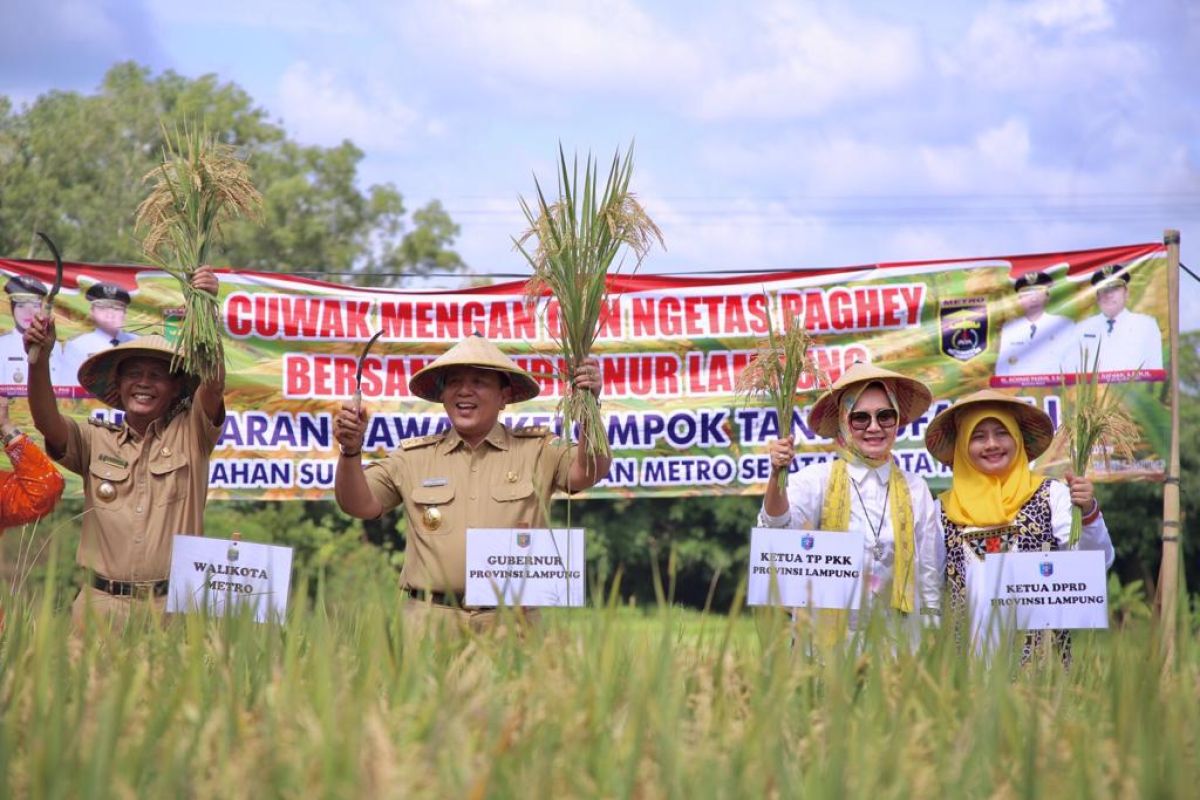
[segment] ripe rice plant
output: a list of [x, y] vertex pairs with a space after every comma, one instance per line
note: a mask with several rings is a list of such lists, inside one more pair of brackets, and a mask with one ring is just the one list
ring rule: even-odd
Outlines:
[[[1056, 435], [1066, 443], [1071, 469], [1074, 475], [1084, 477], [1090, 468], [1095, 449], [1100, 446], [1105, 464], [1109, 464], [1110, 453], [1114, 452], [1123, 458], [1132, 459], [1134, 446], [1139, 438], [1138, 426], [1124, 406], [1122, 391], [1114, 389], [1112, 384], [1100, 387], [1098, 372], [1099, 353], [1098, 349], [1091, 361], [1087, 349], [1081, 350], [1080, 363], [1084, 366], [1073, 387], [1064, 386], [1062, 402], [1062, 423]], [[1068, 542], [1069, 547], [1075, 545], [1081, 536], [1083, 511], [1077, 506], [1071, 505], [1071, 527]]]
[[217, 297], [191, 287], [190, 279], [195, 270], [209, 262], [209, 254], [223, 223], [242, 217], [259, 220], [263, 198], [253, 184], [247, 163], [238, 156], [235, 148], [220, 142], [211, 134], [184, 128], [171, 134], [164, 130], [163, 162], [142, 179], [154, 185], [136, 211], [136, 228], [144, 231], [143, 250], [153, 263], [179, 280], [187, 311], [179, 331], [172, 368], [199, 375], [203, 381], [216, 376], [223, 359]]
[[960, 654], [949, 631], [931, 630], [915, 652], [897, 642], [879, 617], [839, 649], [811, 659], [781, 612], [702, 614], [663, 606], [643, 612], [597, 601], [593, 608], [544, 613], [542, 625], [521, 635], [479, 636], [418, 628], [407, 622], [392, 579], [382, 578], [309, 603], [299, 587], [286, 626], [254, 624], [248, 617], [141, 619], [116, 632], [95, 624], [73, 639], [68, 614], [51, 595], [21, 594], [8, 603], [0, 653], [0, 796], [31, 797], [689, 797], [1187, 797], [1200, 780], [1200, 650], [1195, 636], [1183, 636], [1173, 662], [1162, 662], [1153, 627], [1138, 622], [1117, 630], [1077, 634], [1074, 666], [1065, 672], [1054, 657], [1021, 669], [1006, 652], [988, 662]]
[[[549, 201], [535, 175], [537, 198], [533, 207], [523, 198], [519, 201], [529, 227], [513, 242], [532, 267], [533, 275], [527, 286], [527, 300], [531, 305], [548, 292], [558, 304], [560, 326], [550, 334], [556, 338], [567, 368], [562, 378], [569, 382], [592, 350], [607, 304], [609, 270], [619, 271], [624, 262], [616, 259], [626, 247], [635, 254], [632, 271], [636, 271], [655, 241], [664, 247], [661, 232], [629, 189], [632, 173], [632, 146], [622, 159], [619, 149], [615, 154], [606, 180], [600, 181], [599, 164], [588, 155], [581, 182], [577, 157], [569, 166], [560, 145], [557, 200]], [[568, 392], [560, 402], [559, 411], [568, 432], [577, 421], [590, 454], [607, 456], [611, 453], [596, 397], [589, 392]], [[526, 246], [532, 238], [537, 242], [532, 251]]]
[[[797, 385], [805, 372], [810, 372], [819, 383], [821, 377], [810, 352], [813, 342], [801, 319], [793, 318], [782, 334], [775, 331], [773, 324], [768, 326], [766, 343], [760, 345], [755, 355], [739, 375], [736, 384], [736, 393], [747, 401], [762, 398], [777, 412], [780, 439], [791, 435]], [[781, 489], [786, 489], [788, 472], [780, 471], [778, 479]]]

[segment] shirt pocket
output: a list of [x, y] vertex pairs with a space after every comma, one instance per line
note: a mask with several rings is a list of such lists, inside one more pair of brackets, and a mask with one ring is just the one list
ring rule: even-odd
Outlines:
[[532, 481], [528, 479], [512, 482], [503, 482], [492, 485], [490, 493], [492, 499], [496, 502], [515, 502], [529, 500], [535, 492]]
[[151, 487], [151, 504], [159, 506], [175, 504], [187, 495], [191, 472], [188, 458], [182, 453], [177, 453], [169, 457], [160, 457], [151, 461], [149, 468]]
[[89, 476], [90, 489], [95, 505], [100, 508], [111, 507], [118, 498], [129, 494], [131, 485], [130, 478], [131, 470], [128, 465], [120, 466], [103, 461], [95, 457], [89, 464]]
[[415, 519], [411, 520], [423, 534], [440, 535], [448, 533], [450, 508], [455, 496], [454, 486], [447, 484], [439, 486], [424, 486], [412, 488], [409, 498], [416, 508]]

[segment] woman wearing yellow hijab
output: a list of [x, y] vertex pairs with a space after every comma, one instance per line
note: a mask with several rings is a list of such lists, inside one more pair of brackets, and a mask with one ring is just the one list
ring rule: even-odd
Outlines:
[[[926, 432], [926, 446], [932, 456], [953, 469], [951, 488], [939, 496], [941, 521], [944, 532], [945, 573], [950, 592], [950, 607], [959, 627], [970, 615], [972, 640], [979, 649], [996, 644], [1000, 632], [988, 624], [988, 607], [983, 598], [982, 563], [987, 553], [1065, 549], [1068, 540], [1072, 504], [1083, 509], [1084, 527], [1077, 549], [1102, 549], [1110, 567], [1115, 552], [1089, 480], [1069, 475], [1065, 483], [1047, 478], [1030, 469], [1030, 463], [1047, 449], [1053, 437], [1053, 423], [1047, 414], [1017, 398], [988, 389], [969, 395], [935, 417]], [[1070, 642], [1067, 630], [1054, 632], [1065, 664], [1070, 662]], [[1040, 639], [1040, 634], [1026, 635], [1022, 662], [1028, 660]]]
[[[865, 535], [863, 568], [868, 592], [863, 610], [874, 604], [901, 618], [910, 638], [919, 635], [921, 614], [938, 614], [941, 584], [937, 555], [938, 527], [936, 509], [928, 487], [920, 476], [903, 470], [894, 460], [891, 452], [899, 432], [922, 416], [931, 403], [931, 392], [918, 381], [889, 370], [862, 363], [853, 365], [814, 404], [807, 419], [809, 431], [834, 440], [836, 458], [823, 457], [790, 473], [786, 491], [779, 486], [778, 475], [795, 467], [794, 437], [773, 440], [768, 447], [772, 470], [759, 519], [760, 526], [831, 531], [860, 531]], [[856, 627], [858, 616], [850, 615], [850, 628]]]

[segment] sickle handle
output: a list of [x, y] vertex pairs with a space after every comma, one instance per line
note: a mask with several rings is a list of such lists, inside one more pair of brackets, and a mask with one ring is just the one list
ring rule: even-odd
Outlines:
[[[53, 254], [56, 265], [56, 291], [61, 282], [62, 264], [61, 256], [54, 242], [44, 233], [36, 230], [36, 235], [43, 240]], [[31, 346], [28, 352], [28, 363], [33, 366], [40, 361], [41, 353], [41, 346], [36, 344]], [[52, 312], [51, 297], [48, 296], [42, 303], [42, 312], [47, 315]]]

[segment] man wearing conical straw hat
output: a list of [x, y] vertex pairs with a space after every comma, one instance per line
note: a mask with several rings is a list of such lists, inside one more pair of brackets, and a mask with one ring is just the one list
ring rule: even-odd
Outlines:
[[[794, 437], [773, 440], [768, 447], [772, 470], [759, 519], [760, 526], [833, 531], [861, 531], [864, 535], [864, 574], [868, 593], [862, 609], [882, 609], [890, 615], [898, 615], [910, 639], [920, 636], [920, 615], [937, 615], [940, 601], [940, 576], [937, 561], [937, 518], [931, 493], [922, 477], [903, 471], [891, 456], [898, 431], [921, 417], [931, 403], [931, 393], [923, 384], [906, 376], [869, 364], [855, 363], [816, 401], [809, 413], [808, 426], [815, 434], [834, 439], [837, 458], [805, 467], [789, 476], [786, 492], [779, 487], [779, 474], [790, 469], [794, 459]], [[849, 627], [858, 625], [858, 614], [850, 614]]]
[[[988, 389], [968, 395], [936, 416], [927, 428], [925, 440], [930, 455], [953, 469], [951, 488], [939, 496], [938, 508], [944, 535], [946, 581], [950, 591], [950, 608], [960, 641], [967, 618], [971, 623], [971, 639], [978, 650], [990, 649], [999, 642], [1000, 630], [988, 624], [990, 608], [984, 596], [983, 561], [988, 553], [1066, 549], [1070, 530], [1072, 504], [1083, 511], [1083, 530], [1076, 548], [1102, 550], [1108, 567], [1114, 559], [1113, 545], [1089, 480], [1069, 474], [1065, 482], [1051, 480], [1031, 470], [1031, 462], [1047, 450], [1054, 436], [1053, 422], [1046, 413], [1016, 397]], [[1055, 631], [1055, 639], [1064, 663], [1071, 662], [1069, 631]], [[1040, 631], [1025, 636], [1022, 661], [1028, 661], [1041, 636]]]
[[[78, 383], [109, 406], [124, 413], [120, 425], [91, 417], [85, 423], [63, 416], [56, 405], [46, 358], [31, 366], [28, 382], [30, 408], [36, 427], [45, 438], [47, 452], [61, 464], [83, 478], [84, 509], [77, 561], [92, 574], [73, 604], [72, 619], [80, 631], [90, 613], [123, 623], [136, 607], [161, 611], [165, 604], [174, 534], [202, 535], [209, 474], [209, 459], [224, 425], [224, 372], [203, 384], [196, 375], [170, 370], [174, 348], [160, 335], [138, 337], [90, 356], [78, 369]], [[55, 341], [54, 319], [40, 314], [26, 332], [25, 345], [47, 347]], [[219, 283], [211, 267], [197, 268], [191, 280], [193, 288], [216, 295]]]
[[[546, 428], [511, 429], [498, 421], [505, 405], [531, 399], [540, 393], [537, 381], [478, 333], [465, 339], [413, 376], [408, 386], [415, 396], [443, 405], [452, 427], [444, 433], [405, 440], [398, 451], [363, 468], [360, 461], [368, 415], [352, 401], [343, 404], [335, 419], [335, 436], [341, 448], [335, 479], [335, 495], [340, 507], [356, 518], [373, 519], [403, 503], [409, 523], [401, 584], [409, 617], [483, 630], [495, 624], [494, 609], [461, 609], [466, 577], [466, 529], [471, 528], [542, 528], [552, 492], [558, 490], [570, 493], [591, 487], [609, 471], [610, 458], [588, 455], [585, 441], [570, 447], [552, 439]], [[573, 379], [573, 390], [600, 393], [602, 384], [597, 359], [587, 358]]]

